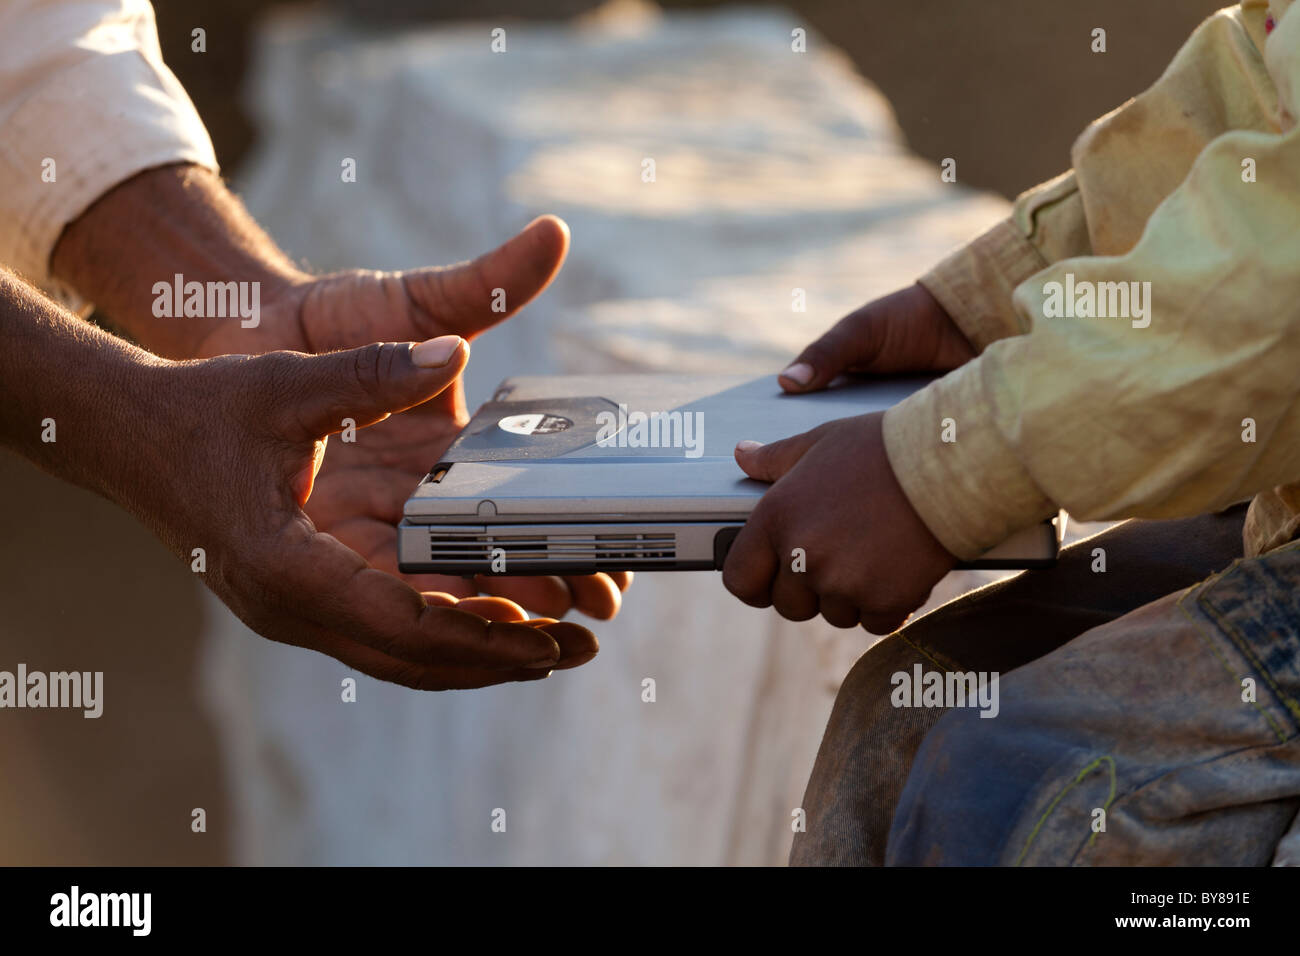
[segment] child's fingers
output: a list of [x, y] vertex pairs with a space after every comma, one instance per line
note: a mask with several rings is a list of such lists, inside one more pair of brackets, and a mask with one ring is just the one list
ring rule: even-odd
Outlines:
[[787, 392], [806, 392], [823, 388], [841, 373], [849, 369], [869, 371], [873, 361], [880, 351], [881, 327], [879, 322], [873, 320], [871, 306], [864, 306], [843, 318], [822, 336], [804, 349], [795, 360], [779, 374], [778, 381]]

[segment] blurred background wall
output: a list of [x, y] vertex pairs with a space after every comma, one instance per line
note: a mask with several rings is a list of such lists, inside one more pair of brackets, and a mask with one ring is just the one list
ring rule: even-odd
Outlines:
[[[1020, 190], [1059, 173], [1067, 166], [1070, 143], [1090, 120], [1114, 108], [1154, 80], [1197, 23], [1228, 0], [933, 0], [792, 0], [783, 6], [849, 55], [860, 72], [889, 98], [911, 149], [927, 159], [957, 158], [962, 182], [1013, 198]], [[219, 159], [232, 171], [249, 148], [255, 132], [237, 96], [248, 61], [250, 38], [259, 14], [287, 4], [273, 0], [155, 0], [160, 36], [167, 61], [188, 89], [213, 134]], [[564, 19], [596, 8], [594, 0], [338, 0], [330, 5], [362, 24], [379, 29], [464, 19]], [[190, 31], [201, 24], [208, 32], [208, 53], [203, 57], [190, 55]], [[1097, 25], [1107, 29], [1108, 49], [1103, 56], [1090, 52], [1089, 33]], [[716, 0], [662, 0], [665, 9], [725, 6]]]

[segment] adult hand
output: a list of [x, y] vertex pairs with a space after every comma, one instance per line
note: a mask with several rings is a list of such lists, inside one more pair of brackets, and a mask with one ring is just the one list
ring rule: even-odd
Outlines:
[[[450, 334], [470, 339], [514, 314], [549, 285], [563, 263], [570, 242], [567, 226], [555, 216], [542, 216], [495, 250], [471, 262], [444, 268], [428, 268], [396, 273], [349, 271], [285, 285], [265, 308], [256, 328], [242, 328], [238, 322], [221, 323], [199, 346], [200, 355], [214, 355], [286, 349], [317, 353], [380, 341], [420, 340]], [[334, 444], [305, 511], [317, 526], [359, 553], [374, 567], [403, 578], [423, 590], [464, 597], [482, 592], [505, 597], [549, 617], [561, 617], [573, 607], [599, 619], [614, 617], [633, 575], [626, 573], [565, 576], [506, 577], [483, 575], [473, 579], [428, 575], [400, 575], [397, 566], [395, 525], [401, 520], [403, 503], [469, 419], [459, 378], [432, 399], [357, 434], [355, 442]]]
[[[385, 344], [315, 356], [286, 352], [151, 365], [148, 414], [137, 416], [135, 441], [118, 443], [130, 460], [108, 493], [138, 515], [187, 561], [196, 547], [205, 551], [204, 580], [249, 627], [270, 639], [320, 651], [374, 677], [421, 689], [467, 688], [545, 677], [552, 669], [576, 666], [596, 655], [595, 636], [575, 624], [543, 620], [526, 622], [520, 607], [493, 597], [456, 601], [446, 594], [423, 594], [368, 562], [339, 537], [316, 526], [302, 508], [314, 499], [313, 483], [325, 452], [325, 439], [351, 417], [360, 429], [440, 395], [456, 381], [467, 360], [468, 348], [460, 338], [443, 336], [417, 345]], [[348, 508], [336, 492], [326, 511], [340, 514]], [[387, 485], [379, 480], [367, 487], [370, 494]], [[383, 470], [387, 463], [377, 457], [372, 467]], [[334, 526], [348, 528], [341, 516]]]
[[842, 372], [879, 374], [951, 370], [974, 358], [976, 353], [961, 331], [934, 297], [918, 283], [868, 303], [846, 316], [804, 350], [779, 376], [779, 384], [788, 392], [806, 392], [823, 388]]
[[915, 512], [896, 479], [886, 457], [881, 428], [882, 412], [832, 421], [807, 432], [764, 445], [742, 441], [734, 457], [749, 477], [774, 483], [755, 508], [731, 548], [722, 573], [725, 587], [745, 603], [757, 607], [772, 606], [787, 619], [802, 621], [820, 614], [836, 628], [861, 624], [877, 635], [893, 631], [927, 598], [933, 587], [956, 563]]

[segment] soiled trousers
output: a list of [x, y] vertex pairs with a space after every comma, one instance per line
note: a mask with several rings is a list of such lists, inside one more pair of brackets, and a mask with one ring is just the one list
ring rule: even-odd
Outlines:
[[[894, 865], [1263, 865], [1300, 860], [1300, 540], [1259, 557], [1242, 559], [1243, 505], [1220, 514], [1175, 521], [1130, 521], [1066, 548], [1054, 569], [1023, 574], [962, 596], [877, 643], [856, 663], [839, 692], [805, 796], [806, 831], [795, 835], [791, 864]], [[998, 675], [996, 716], [982, 717], [974, 698], [917, 706], [915, 698], [895, 692], [907, 673]]]

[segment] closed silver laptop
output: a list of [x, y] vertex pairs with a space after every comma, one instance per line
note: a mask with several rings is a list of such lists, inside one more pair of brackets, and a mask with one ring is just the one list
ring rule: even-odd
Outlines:
[[[930, 381], [918, 377], [854, 380], [815, 394], [784, 395], [772, 376], [624, 375], [517, 376], [502, 383], [406, 502], [397, 540], [402, 571], [464, 575], [584, 573], [619, 570], [719, 570], [733, 539], [768, 485], [746, 477], [732, 458], [735, 444], [743, 438], [767, 442], [797, 434], [831, 420], [886, 409]], [[1026, 529], [966, 567], [1040, 568], [1055, 561], [1064, 517]]]

